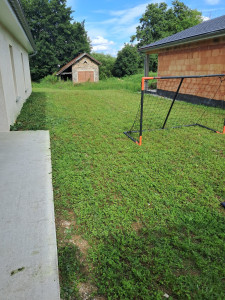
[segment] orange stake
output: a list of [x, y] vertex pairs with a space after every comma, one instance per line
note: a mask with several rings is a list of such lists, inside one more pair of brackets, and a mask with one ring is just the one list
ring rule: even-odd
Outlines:
[[223, 134], [225, 134], [225, 126], [224, 124], [223, 131], [222, 132], [216, 131], [216, 133]]

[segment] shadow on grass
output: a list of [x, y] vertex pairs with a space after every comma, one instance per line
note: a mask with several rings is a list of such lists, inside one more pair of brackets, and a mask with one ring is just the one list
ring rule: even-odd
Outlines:
[[11, 131], [28, 130], [44, 130], [48, 129], [46, 126], [46, 94], [42, 92], [33, 92], [26, 102], [24, 104], [20, 114], [17, 119], [14, 125], [11, 126]]
[[80, 255], [79, 251], [77, 247], [73, 245], [66, 245], [68, 246], [63, 246], [58, 248], [58, 257], [59, 267], [61, 291], [61, 297], [64, 299], [79, 299], [77, 286], [78, 280], [81, 276], [82, 272], [82, 266], [80, 262]]

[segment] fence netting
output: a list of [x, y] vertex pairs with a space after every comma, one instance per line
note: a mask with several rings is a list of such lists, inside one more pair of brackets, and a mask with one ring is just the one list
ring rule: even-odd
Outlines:
[[125, 132], [129, 137], [135, 141], [138, 141], [140, 134], [140, 123], [142, 123], [143, 136], [145, 131], [161, 129], [177, 128], [185, 126], [201, 126], [216, 132], [222, 132], [224, 127], [225, 113], [225, 77], [219, 76], [214, 77], [201, 78], [184, 78], [179, 91], [176, 96], [177, 89], [182, 79], [157, 79], [157, 89], [155, 90], [148, 89], [148, 91], [143, 93], [143, 104], [142, 119], [141, 116], [141, 102], [140, 104], [134, 121], [129, 131]]

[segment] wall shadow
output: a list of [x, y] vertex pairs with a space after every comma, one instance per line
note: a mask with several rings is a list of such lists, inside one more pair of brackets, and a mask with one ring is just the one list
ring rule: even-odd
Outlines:
[[28, 130], [46, 130], [48, 129], [46, 123], [46, 94], [42, 92], [32, 92], [31, 96], [30, 96], [24, 104], [21, 111], [14, 124], [10, 128], [11, 131]]

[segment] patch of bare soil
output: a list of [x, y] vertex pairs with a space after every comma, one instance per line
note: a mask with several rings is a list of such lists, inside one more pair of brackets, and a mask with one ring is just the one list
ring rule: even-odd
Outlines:
[[79, 292], [79, 294], [82, 300], [86, 300], [90, 299], [91, 294], [97, 291], [96, 287], [91, 284], [87, 282], [88, 283], [79, 283], [77, 287]]
[[90, 247], [87, 241], [83, 239], [80, 235], [73, 235], [71, 239], [70, 238], [69, 242], [72, 243], [78, 247], [78, 248], [85, 258], [86, 260], [88, 250]]
[[60, 214], [56, 214], [56, 220], [55, 218], [57, 233], [57, 237], [58, 245], [63, 245], [67, 242], [65, 238], [66, 232], [67, 230], [71, 228], [75, 229], [79, 227], [78, 226], [76, 223], [76, 217], [74, 213], [75, 212], [70, 211], [66, 213], [68, 214], [68, 216], [65, 220], [65, 216], [63, 216]]
[[79, 292], [79, 294], [82, 300], [106, 300], [106, 298], [102, 296], [91, 296], [92, 294], [97, 292], [97, 288], [90, 283], [88, 282], [84, 283], [79, 283], [77, 287]]
[[78, 225], [76, 223], [76, 217], [74, 212], [68, 212], [68, 217], [66, 220], [65, 217], [59, 216], [56, 221], [58, 244], [64, 245], [65, 244], [72, 244], [76, 246], [79, 250], [81, 255], [79, 257], [80, 262], [84, 268], [82, 272], [86, 276], [87, 282], [83, 282], [79, 283], [77, 287], [78, 289], [79, 295], [82, 300], [106, 300], [106, 298], [102, 296], [92, 296], [92, 294], [97, 292], [97, 288], [89, 281], [91, 275], [90, 272], [90, 267], [92, 268], [94, 266], [90, 266], [90, 263], [88, 265], [87, 258], [88, 250], [91, 248], [87, 241], [83, 239], [81, 235], [72, 235], [69, 240], [66, 237], [66, 232], [71, 228], [74, 233], [78, 229]]
[[67, 221], [62, 220], [60, 225], [64, 228], [67, 229], [69, 229], [71, 227], [71, 223], [73, 222]]
[[143, 226], [140, 220], [138, 218], [137, 221], [132, 223], [132, 225], [131, 225], [134, 231], [138, 233]]

